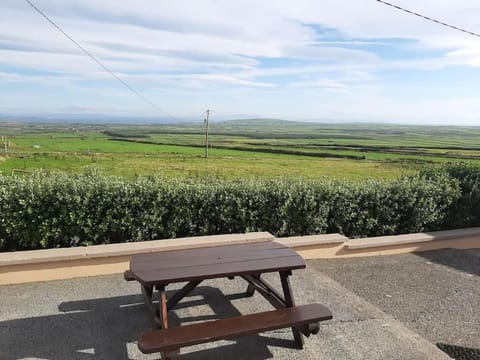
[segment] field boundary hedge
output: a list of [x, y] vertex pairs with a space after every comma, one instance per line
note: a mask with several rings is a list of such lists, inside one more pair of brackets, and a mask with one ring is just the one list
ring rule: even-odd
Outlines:
[[[367, 158], [363, 155], [360, 156], [356, 155], [341, 154], [318, 152], [311, 152], [282, 149], [255, 147], [229, 146], [219, 145], [215, 145], [215, 149], [229, 150], [249, 152], [264, 153], [288, 155], [305, 156], [309, 157], [328, 158], [350, 159], [355, 160], [364, 160]], [[128, 142], [155, 145], [174, 146], [183, 147], [204, 148], [206, 145], [198, 144], [184, 144], [152, 141], [148, 140], [140, 140], [128, 138], [110, 138], [107, 140], [113, 141]]]
[[93, 169], [80, 174], [40, 171], [28, 176], [0, 176], [0, 249], [4, 251], [76, 246], [156, 239], [260, 231], [267, 231], [279, 237], [338, 232], [350, 237], [391, 235], [479, 225], [480, 171], [472, 166], [461, 164], [423, 172], [418, 175], [387, 181], [374, 180], [356, 181], [322, 179], [312, 180], [300, 178], [261, 179], [257, 178], [231, 180], [215, 178], [188, 178], [142, 177], [135, 180], [129, 180], [100, 173]]

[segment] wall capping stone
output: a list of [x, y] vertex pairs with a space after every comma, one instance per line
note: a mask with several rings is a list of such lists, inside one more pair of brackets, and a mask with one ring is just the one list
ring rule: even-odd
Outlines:
[[321, 234], [315, 235], [301, 236], [282, 238], [276, 238], [275, 241], [280, 243], [286, 246], [292, 247], [311, 246], [315, 245], [317, 246], [337, 244], [341, 244], [349, 240], [348, 238], [342, 235], [337, 233], [331, 234]]
[[128, 269], [131, 256], [135, 254], [191, 248], [210, 247], [267, 241], [276, 241], [293, 249], [305, 259], [332, 259], [349, 257], [384, 256], [450, 248], [463, 249], [480, 248], [480, 227], [428, 233], [407, 234], [403, 235], [356, 239], [351, 240], [340, 234], [327, 234], [282, 238], [275, 238], [268, 232], [207, 236], [161, 240], [71, 248], [12, 252], [0, 253], [0, 285], [23, 283], [122, 273]]
[[88, 246], [82, 247], [50, 249], [10, 252], [0, 253], [0, 266], [54, 262], [109, 257], [121, 256], [161, 251], [177, 250], [187, 248], [209, 247], [267, 241], [274, 241], [274, 236], [267, 232], [253, 232], [249, 233], [205, 236], [159, 240]]
[[398, 235], [364, 238], [352, 239], [346, 242], [345, 245], [349, 250], [363, 249], [390, 246], [419, 243], [433, 241], [451, 240], [452, 239], [472, 237], [478, 236], [480, 239], [480, 230], [479, 226], [474, 228], [470, 228], [442, 231], [423, 233], [418, 233]]

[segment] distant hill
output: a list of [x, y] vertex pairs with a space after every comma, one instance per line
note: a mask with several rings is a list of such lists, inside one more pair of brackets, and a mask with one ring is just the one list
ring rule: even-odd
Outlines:
[[124, 116], [120, 116], [97, 114], [72, 114], [50, 115], [15, 115], [1, 114], [0, 112], [0, 121], [31, 123], [52, 123], [75, 124], [119, 124], [126, 125], [149, 124], [171, 124], [175, 123], [180, 124], [190, 121], [186, 119], [177, 119], [173, 120], [165, 117], [144, 117]]
[[[236, 131], [240, 129], [247, 132], [276, 131], [299, 131], [303, 133], [309, 129], [313, 131], [336, 130], [343, 130], [347, 129], [355, 132], [368, 131], [404, 132], [413, 129], [442, 129], [450, 131], [454, 129], [478, 129], [478, 126], [429, 125], [415, 124], [403, 124], [383, 122], [361, 121], [345, 121], [326, 119], [320, 119], [308, 121], [303, 121], [268, 118], [254, 118], [218, 120], [213, 117], [210, 122], [212, 130], [224, 132]], [[195, 121], [185, 118], [145, 117], [121, 116], [96, 114], [16, 115], [0, 113], [0, 122], [4, 123], [47, 124], [67, 124], [105, 126], [144, 126], [164, 129], [160, 132], [171, 130], [179, 131], [187, 129], [196, 132], [201, 132], [204, 128], [204, 124], [201, 118]]]
[[288, 120], [281, 119], [261, 118], [254, 118], [250, 119], [236, 119], [220, 121], [216, 122], [216, 124], [222, 124], [232, 126], [273, 126], [280, 125], [284, 126], [293, 125], [297, 126], [303, 122]]

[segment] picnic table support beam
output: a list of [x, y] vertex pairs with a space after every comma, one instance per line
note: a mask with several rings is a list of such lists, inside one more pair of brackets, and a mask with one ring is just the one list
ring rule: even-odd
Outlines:
[[[291, 271], [280, 271], [280, 277], [281, 283], [284, 294], [286, 305], [288, 307], [294, 307], [295, 305], [293, 295], [290, 284], [289, 277], [292, 274]], [[298, 348], [302, 349], [304, 345], [304, 342], [301, 331], [296, 327], [292, 327], [293, 334], [295, 343]]]
[[169, 311], [179, 302], [193, 290], [203, 281], [201, 280], [194, 280], [196, 281], [191, 281], [187, 283], [184, 287], [176, 292], [173, 296], [169, 298], [166, 304], [167, 308], [167, 311]]
[[250, 275], [242, 276], [249, 284], [253, 289], [258, 291], [260, 295], [262, 295], [274, 308], [279, 309], [287, 307], [285, 300], [281, 295], [266, 282], [259, 277], [255, 277]]
[[[249, 284], [246, 291], [246, 295], [247, 297], [251, 297], [254, 295], [255, 289], [255, 285], [250, 281], [245, 278], [247, 277], [242, 277], [249, 282]], [[260, 274], [256, 275], [249, 275], [249, 279], [250, 278], [260, 279]]]
[[[250, 275], [246, 275], [241, 277], [243, 278], [253, 287], [276, 309], [280, 309], [288, 307], [284, 298], [267, 282], [259, 277], [254, 277]], [[304, 336], [308, 337], [312, 334], [317, 334], [319, 330], [319, 323], [313, 323], [298, 327]]]
[[142, 293], [145, 305], [146, 305], [146, 310], [148, 321], [150, 322], [152, 329], [156, 329], [160, 326], [160, 321], [157, 315], [157, 311], [156, 311], [152, 301], [153, 293], [153, 287], [149, 286], [143, 286], [142, 284], [141, 289]]

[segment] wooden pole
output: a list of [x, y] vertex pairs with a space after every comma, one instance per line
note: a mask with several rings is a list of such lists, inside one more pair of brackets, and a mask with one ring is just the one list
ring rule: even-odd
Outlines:
[[210, 110], [207, 110], [206, 113], [206, 117], [204, 121], [205, 125], [205, 158], [208, 158], [208, 132], [209, 118]]

